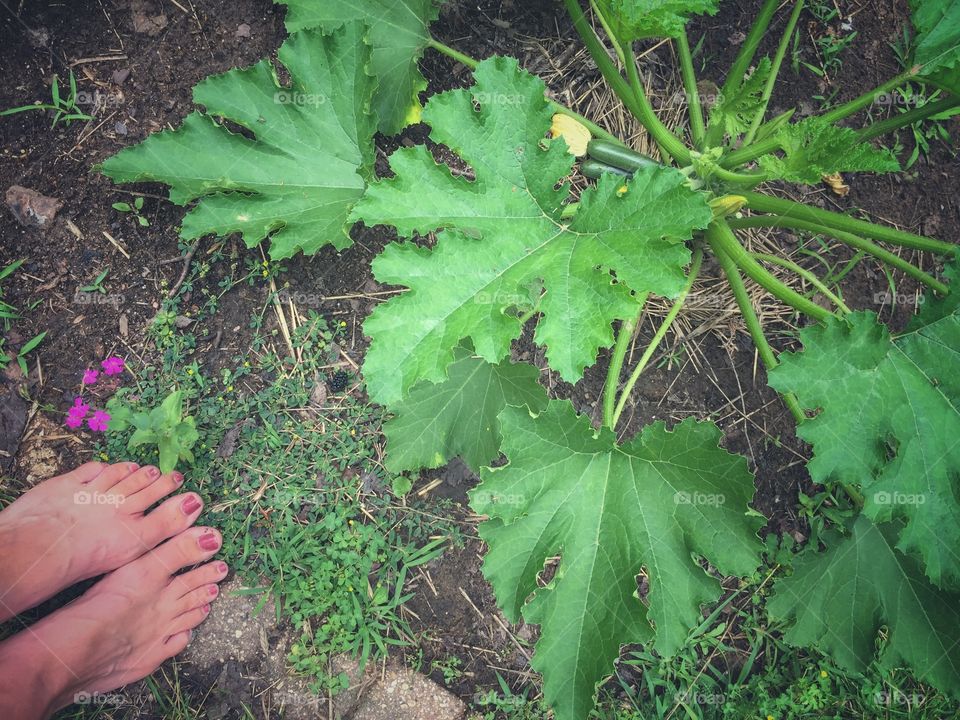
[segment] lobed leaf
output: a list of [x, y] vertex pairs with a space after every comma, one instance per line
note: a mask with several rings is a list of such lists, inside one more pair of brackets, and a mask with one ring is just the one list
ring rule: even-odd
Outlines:
[[914, 54], [914, 62], [922, 66], [921, 74], [955, 94], [960, 94], [960, 0], [910, 0], [912, 20], [917, 32]]
[[860, 141], [855, 130], [823, 122], [820, 118], [812, 117], [796, 123], [786, 125], [775, 135], [785, 156], [767, 155], [759, 159], [760, 166], [773, 179], [781, 179], [799, 183], [819, 184], [822, 176], [842, 172], [857, 172], [866, 171], [882, 173], [899, 171], [900, 166], [892, 152], [884, 148], [877, 148], [869, 143]]
[[[373, 167], [373, 137], [377, 121], [367, 110], [376, 83], [365, 71], [371, 51], [364, 41], [364, 25], [350, 22], [328, 37], [315, 30], [294, 34], [281, 47], [277, 55], [292, 77], [289, 89], [279, 84], [273, 66], [265, 60], [253, 66], [206, 78], [194, 88], [194, 102], [206, 106], [206, 114], [196, 112], [186, 117], [179, 130], [160, 132], [104, 161], [100, 170], [117, 182], [159, 181], [170, 186], [170, 199], [180, 206], [198, 200], [182, 221], [181, 236], [186, 239], [239, 232], [250, 248], [271, 236], [270, 257], [285, 258], [300, 250], [309, 255], [328, 243], [341, 250], [352, 242], [347, 234], [349, 210], [362, 194]], [[223, 118], [244, 128], [253, 138], [229, 130], [213, 118]]]
[[877, 523], [895, 518], [904, 521], [897, 548], [904, 552], [915, 552], [923, 559], [928, 577], [939, 587], [960, 586], [960, 379], [956, 371], [960, 364], [960, 313], [954, 310], [925, 324], [916, 323], [912, 331], [894, 339], [872, 312], [861, 312], [799, 331], [804, 351], [781, 355], [781, 364], [770, 373], [770, 384], [780, 392], [794, 392], [803, 407], [820, 413], [799, 426], [798, 435], [812, 444], [816, 455], [807, 464], [813, 480], [823, 483], [835, 481], [862, 485], [866, 497], [864, 512]]
[[899, 531], [896, 523], [876, 524], [861, 514], [853, 525], [850, 535], [833, 543], [824, 553], [808, 547], [796, 560], [792, 576], [774, 581], [774, 593], [766, 605], [771, 617], [794, 622], [784, 635], [786, 641], [796, 646], [815, 646], [833, 656], [842, 667], [854, 672], [864, 672], [873, 660], [880, 630], [886, 628], [880, 659], [881, 666], [893, 667], [905, 664], [912, 668], [917, 679], [960, 697], [960, 645], [955, 638], [960, 623], [960, 598], [933, 587], [927, 580], [919, 563], [894, 547]]
[[[723, 574], [750, 574], [759, 565], [759, 516], [748, 511], [754, 485], [744, 459], [718, 448], [721, 431], [713, 424], [686, 420], [669, 432], [662, 422], [645, 427], [634, 440], [620, 447], [609, 429], [594, 431], [587, 417], [577, 415], [569, 402], [552, 400], [536, 418], [525, 408], [506, 407], [500, 415], [507, 466], [483, 471], [483, 481], [470, 495], [474, 511], [489, 516], [478, 531], [489, 547], [482, 569], [508, 619], [540, 624], [541, 634], [531, 665], [543, 674], [545, 699], [554, 707], [558, 720], [584, 719], [592, 708], [596, 683], [611, 672], [622, 643], [650, 643], [665, 656], [674, 653], [701, 619], [700, 605], [719, 596], [720, 584], [693, 557], [700, 555]], [[547, 559], [561, 556], [552, 579], [544, 586], [537, 581]], [[649, 581], [649, 593], [640, 600], [637, 577], [643, 573]]]
[[749, 77], [742, 82], [735, 92], [720, 95], [710, 111], [710, 125], [721, 124], [729, 137], [735, 138], [743, 134], [748, 130], [755, 115], [761, 107], [761, 98], [764, 87], [773, 66], [769, 57], [763, 57]]
[[384, 424], [383, 431], [390, 445], [385, 464], [391, 472], [398, 472], [440, 467], [459, 455], [476, 474], [481, 467], [495, 460], [500, 452], [501, 434], [498, 416], [507, 404], [526, 407], [530, 412], [539, 412], [547, 405], [546, 391], [538, 384], [539, 370], [532, 365], [505, 361], [495, 365], [462, 351], [457, 353], [460, 358], [449, 366], [447, 379], [440, 383], [425, 382], [414, 387], [406, 398], [390, 407], [395, 416]]
[[369, 27], [367, 38], [372, 47], [370, 70], [379, 79], [379, 86], [374, 96], [373, 105], [380, 120], [379, 129], [386, 134], [395, 134], [412, 122], [418, 122], [421, 107], [418, 95], [428, 86], [418, 67], [418, 62], [430, 37], [428, 30], [430, 24], [437, 18], [441, 2], [437, 0], [330, 0], [273, 0], [288, 7], [285, 25], [290, 33], [309, 28], [320, 28], [327, 32], [332, 32], [346, 23], [362, 21]]
[[389, 159], [395, 177], [372, 184], [352, 214], [356, 220], [393, 225], [403, 237], [440, 230], [432, 249], [409, 242], [390, 244], [372, 264], [377, 280], [411, 289], [378, 306], [364, 324], [372, 340], [364, 367], [371, 398], [384, 404], [395, 403], [420, 381], [443, 382], [459, 341], [469, 337], [478, 356], [493, 364], [504, 358], [523, 328], [508, 308], [536, 308], [542, 313], [534, 339], [546, 347], [549, 363], [565, 380], [576, 382], [601, 348], [613, 344], [612, 321], [637, 314], [638, 305], [632, 291], [649, 291], [670, 297], [681, 291], [689, 252], [682, 242], [710, 222], [711, 213], [703, 195], [687, 188], [682, 173], [662, 166], [643, 168], [628, 182], [608, 176], [582, 194], [579, 209], [572, 221], [561, 216], [570, 191], [565, 181], [574, 160], [561, 140], [545, 141], [552, 117], [542, 81], [519, 69], [515, 59], [496, 57], [479, 64], [473, 89], [449, 91], [432, 97], [423, 111], [434, 141], [448, 146], [473, 168], [476, 180], [454, 176], [422, 146], [397, 150]]
[[620, 41], [628, 42], [639, 39], [655, 37], [675, 37], [682, 33], [691, 15], [707, 14], [714, 15], [718, 9], [718, 0], [596, 0], [598, 5]]

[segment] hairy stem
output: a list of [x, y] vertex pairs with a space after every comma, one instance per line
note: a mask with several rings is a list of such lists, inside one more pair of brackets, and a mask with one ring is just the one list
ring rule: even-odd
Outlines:
[[[641, 87], [639, 94], [627, 83], [612, 62], [605, 49], [587, 20], [579, 4], [579, 0], [562, 0], [573, 21], [574, 26], [606, 81], [631, 113], [638, 119], [651, 134], [656, 142], [681, 164], [689, 164], [689, 152], [682, 142], [660, 122], [649, 103]], [[636, 73], [636, 65], [632, 58], [632, 51], [627, 47], [623, 47], [628, 75], [631, 67]]]
[[783, 302], [814, 319], [822, 321], [833, 316], [829, 311], [806, 298], [779, 281], [758, 263], [753, 257], [737, 240], [729, 225], [723, 219], [716, 219], [710, 227], [715, 229], [709, 234], [711, 247], [720, 248], [739, 268], [745, 274]]
[[890, 266], [899, 269], [909, 276], [940, 293], [949, 294], [949, 287], [919, 268], [886, 249], [856, 234], [830, 228], [807, 220], [761, 215], [729, 220], [729, 225], [734, 228], [757, 227], [781, 227], [801, 230], [833, 237], [843, 243], [873, 256]]
[[952, 255], [958, 250], [956, 245], [942, 241], [913, 234], [849, 217], [842, 214], [811, 207], [795, 201], [786, 200], [751, 191], [743, 190], [738, 193], [746, 198], [748, 207], [754, 211], [778, 215], [784, 218], [791, 218], [810, 221], [834, 230], [839, 230], [869, 238], [935, 253]]
[[[791, 261], [784, 258], [769, 254], [761, 253], [753, 253], [754, 258], [776, 265], [792, 271], [809, 282], [845, 314], [851, 313], [850, 309], [839, 296], [834, 293], [812, 272]], [[737, 227], [735, 224], [730, 223], [732, 228]]]
[[720, 160], [720, 166], [727, 168], [736, 167], [762, 156], [780, 149], [780, 143], [776, 136], [773, 136], [759, 141], [755, 142], [748, 146], [742, 147], [723, 156]]
[[623, 320], [618, 333], [617, 339], [606, 378], [603, 394], [603, 423], [612, 430], [614, 429], [614, 413], [617, 391], [625, 357], [638, 324], [643, 313], [648, 293], [643, 293], [640, 297], [640, 308], [636, 317]]
[[625, 65], [625, 55], [617, 37], [600, 7], [597, 5], [596, 0], [589, 0], [590, 7], [596, 17], [599, 21], [604, 31], [608, 37], [620, 62]]
[[797, 0], [789, 19], [773, 61], [770, 73], [761, 96], [760, 106], [743, 141], [745, 146], [752, 143], [763, 121], [781, 66], [804, 4], [804, 0]]
[[[594, 137], [602, 138], [627, 148], [627, 145], [612, 134], [584, 116], [554, 100], [547, 98], [547, 102], [555, 113], [560, 113], [572, 117], [589, 129]], [[473, 70], [479, 65], [479, 61], [458, 51], [434, 38], [430, 38], [427, 43], [428, 46], [466, 66]]]
[[960, 106], [960, 97], [950, 95], [936, 102], [928, 103], [905, 112], [896, 114], [884, 120], [871, 124], [858, 132], [859, 140], [866, 141], [946, 111]]
[[[706, 236], [731, 288], [749, 333], [768, 372], [779, 364], [764, 333], [737, 266], [715, 241], [717, 231], [715, 225], [707, 229]], [[798, 424], [806, 420], [806, 416], [793, 392], [782, 395], [786, 405]]]
[[664, 157], [668, 155], [682, 165], [690, 164], [690, 152], [679, 139], [660, 121], [646, 97], [631, 44], [627, 44], [624, 50], [626, 70], [630, 88], [636, 101], [637, 109], [632, 111], [637, 118], [651, 134], [659, 146]]
[[681, 309], [698, 274], [702, 263], [703, 253], [702, 248], [697, 248], [693, 254], [687, 276], [687, 282], [641, 357], [627, 381], [616, 405], [609, 427], [615, 428], [622, 414], [628, 399], [639, 377], [647, 365]]
[[908, 81], [914, 77], [914, 68], [900, 74], [871, 90], [866, 92], [854, 99], [829, 111], [821, 116], [824, 121], [834, 123], [858, 112], [876, 101], [877, 96], [891, 91]]
[[679, 56], [681, 73], [687, 99], [692, 141], [696, 147], [702, 148], [706, 130], [691, 52], [685, 28], [675, 39]]
[[[779, 0], [765, 0], [759, 12], [727, 75], [721, 91], [722, 97], [731, 97], [740, 87], [746, 73], [773, 17], [779, 4]], [[705, 145], [709, 147], [717, 144], [722, 138], [722, 125], [716, 124], [708, 128]]]

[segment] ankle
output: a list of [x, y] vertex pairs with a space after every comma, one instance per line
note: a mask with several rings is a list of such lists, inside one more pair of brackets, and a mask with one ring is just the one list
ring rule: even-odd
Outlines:
[[40, 635], [34, 633], [33, 628], [29, 628], [0, 643], [0, 705], [5, 708], [5, 718], [12, 720], [31, 720], [50, 717], [53, 713], [73, 702], [72, 688], [77, 682], [75, 675], [61, 659], [45, 645]]

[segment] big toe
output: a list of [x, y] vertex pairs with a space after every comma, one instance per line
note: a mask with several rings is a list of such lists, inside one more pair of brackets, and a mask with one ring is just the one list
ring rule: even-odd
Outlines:
[[209, 559], [220, 549], [222, 542], [221, 534], [214, 528], [202, 526], [188, 529], [172, 538], [155, 549], [153, 553], [155, 561], [167, 571], [170, 575], [182, 569], [199, 563]]

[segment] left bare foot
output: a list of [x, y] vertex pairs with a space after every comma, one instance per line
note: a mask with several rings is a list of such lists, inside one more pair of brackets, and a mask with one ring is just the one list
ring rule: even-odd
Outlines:
[[192, 525], [200, 514], [203, 504], [194, 492], [172, 497], [147, 514], [147, 509], [181, 486], [183, 477], [178, 473], [163, 475], [153, 466], [140, 467], [133, 463], [88, 463], [70, 472], [45, 481], [31, 489], [0, 513], [0, 544], [5, 558], [0, 567], [0, 622], [32, 607], [73, 584], [121, 567]]

